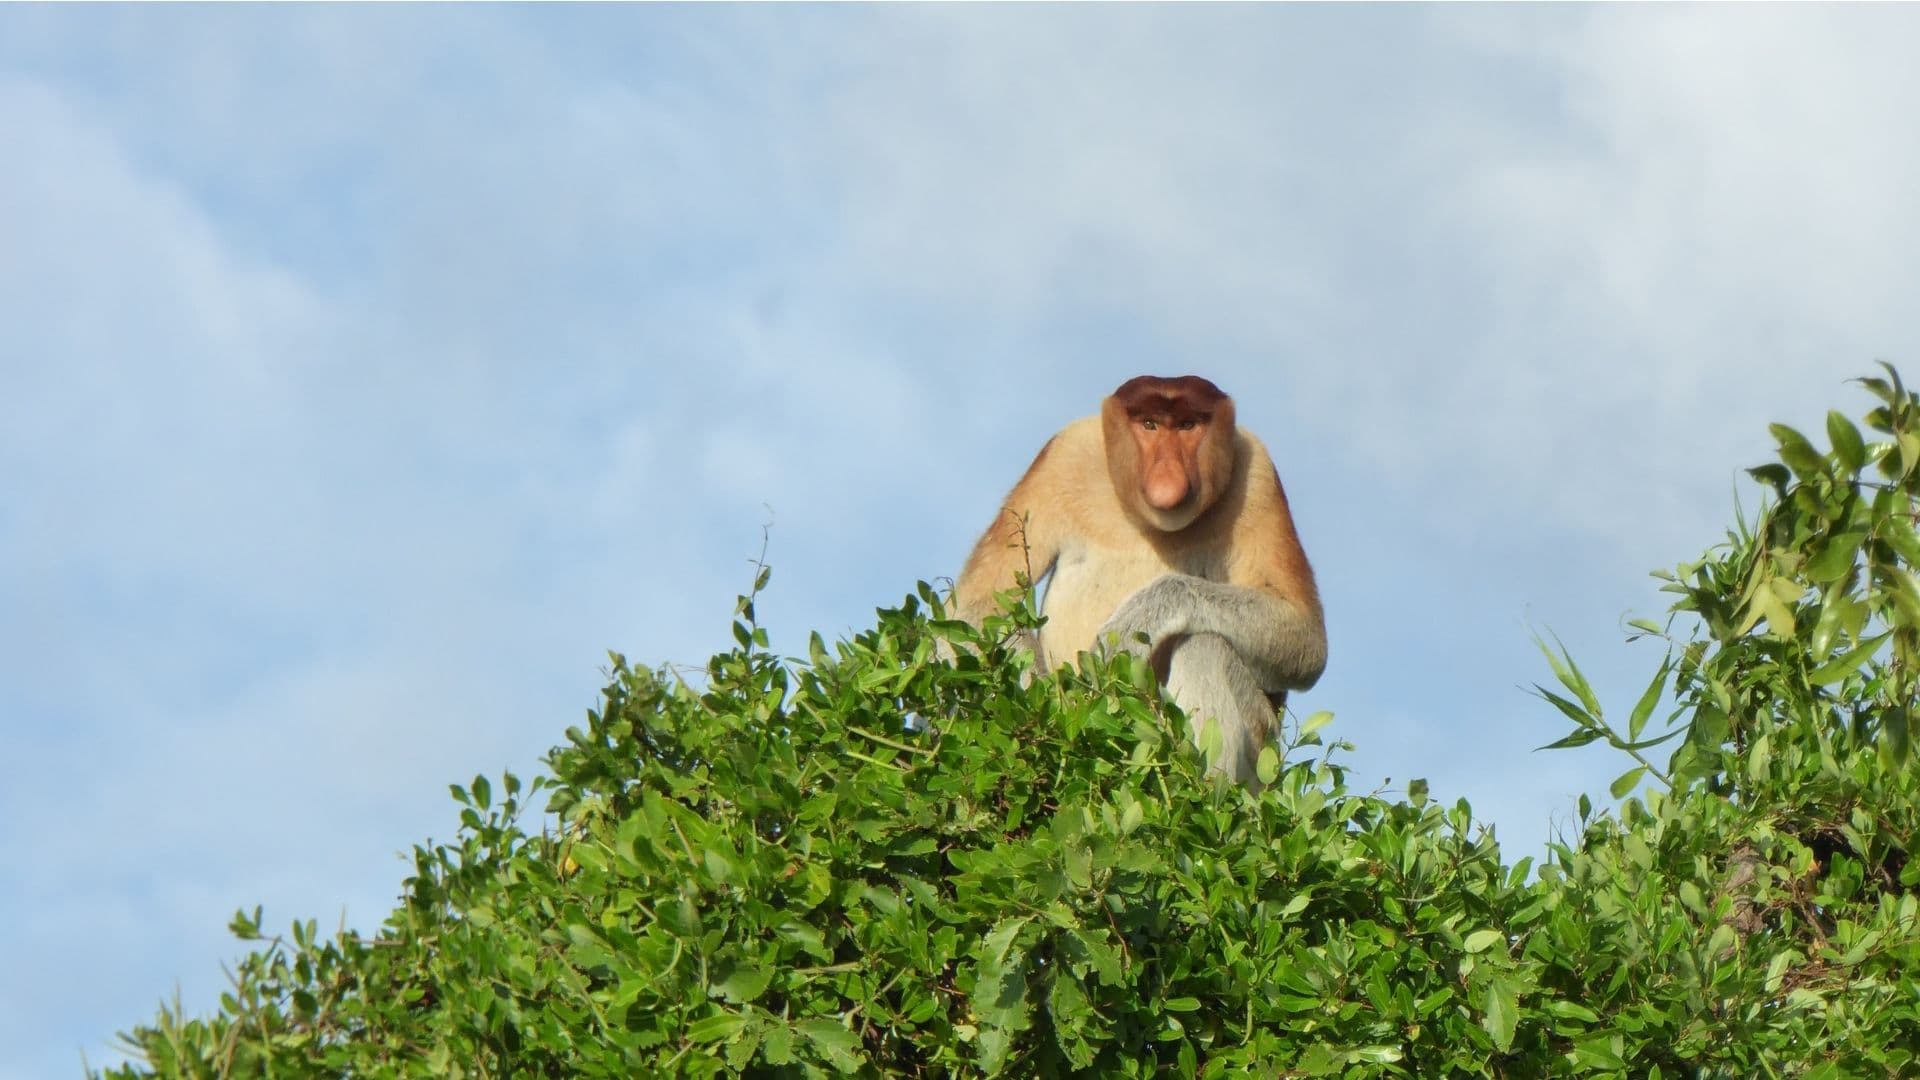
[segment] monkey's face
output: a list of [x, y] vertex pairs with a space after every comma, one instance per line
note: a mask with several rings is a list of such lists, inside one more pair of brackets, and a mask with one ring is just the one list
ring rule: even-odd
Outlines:
[[1174, 380], [1142, 376], [1123, 385], [1107, 402], [1103, 414], [1110, 471], [1117, 495], [1133, 516], [1160, 531], [1173, 532], [1187, 528], [1211, 506], [1231, 480], [1233, 413], [1231, 401], [1210, 383], [1192, 376]]
[[1128, 428], [1136, 449], [1140, 472], [1138, 480], [1139, 495], [1149, 509], [1163, 515], [1191, 516], [1185, 513], [1198, 503], [1202, 484], [1200, 449], [1210, 429], [1211, 417], [1162, 413], [1130, 415]]

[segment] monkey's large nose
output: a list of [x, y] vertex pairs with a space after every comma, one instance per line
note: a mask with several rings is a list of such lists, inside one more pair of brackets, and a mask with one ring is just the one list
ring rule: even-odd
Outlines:
[[1187, 498], [1189, 487], [1183, 470], [1177, 467], [1164, 467], [1151, 470], [1145, 479], [1144, 494], [1149, 504], [1157, 510], [1170, 510], [1176, 508]]

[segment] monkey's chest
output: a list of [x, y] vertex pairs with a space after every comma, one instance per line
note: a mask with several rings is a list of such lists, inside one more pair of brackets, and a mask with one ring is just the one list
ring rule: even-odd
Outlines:
[[1063, 548], [1047, 585], [1041, 612], [1049, 619], [1041, 632], [1042, 645], [1050, 667], [1072, 662], [1079, 652], [1092, 649], [1099, 630], [1122, 602], [1138, 590], [1170, 572], [1224, 581], [1224, 568], [1197, 554], [1185, 558], [1170, 557], [1146, 547], [1118, 549], [1076, 545]]

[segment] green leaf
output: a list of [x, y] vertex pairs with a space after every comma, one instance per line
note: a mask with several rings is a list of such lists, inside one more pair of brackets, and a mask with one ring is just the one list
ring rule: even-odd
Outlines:
[[1596, 713], [1591, 713], [1563, 697], [1536, 684], [1534, 688], [1537, 695], [1550, 702], [1565, 715], [1583, 727], [1596, 727], [1599, 718]]
[[1661, 665], [1656, 674], [1634, 707], [1630, 716], [1628, 732], [1630, 740], [1637, 740], [1658, 703], [1666, 685], [1666, 681], [1671, 669], [1672, 660], [1670, 655]]
[[1864, 443], [1858, 429], [1846, 416], [1837, 411], [1830, 411], [1827, 415], [1827, 430], [1836, 457], [1852, 473], [1856, 473], [1864, 466], [1866, 459]]
[[1776, 496], [1784, 498], [1786, 489], [1792, 480], [1792, 475], [1785, 466], [1775, 463], [1748, 469], [1747, 473], [1757, 481], [1775, 488]]
[[1545, 1002], [1542, 1007], [1550, 1015], [1562, 1018], [1579, 1020], [1588, 1023], [1598, 1023], [1599, 1017], [1593, 1010], [1571, 1001], [1556, 1000]]
[[1614, 799], [1623, 798], [1637, 786], [1646, 772], [1648, 768], [1644, 765], [1633, 768], [1622, 774], [1613, 781], [1609, 788], [1610, 793]]
[[722, 1041], [740, 1032], [746, 1027], [747, 1019], [744, 1015], [732, 1012], [722, 1012], [692, 1023], [686, 1030], [687, 1037], [690, 1041], [701, 1044]]
[[1717, 958], [1726, 957], [1735, 950], [1738, 944], [1738, 935], [1734, 927], [1728, 923], [1720, 923], [1709, 937], [1706, 951], [1709, 957]]
[[1535, 748], [1537, 750], [1544, 750], [1572, 748], [1583, 746], [1602, 738], [1602, 732], [1591, 728], [1583, 730], [1579, 730], [1551, 743]]
[[753, 1058], [759, 1049], [762, 1040], [757, 1032], [749, 1030], [745, 1033], [745, 1037], [737, 1039], [729, 1043], [725, 1054], [729, 1067], [737, 1072], [742, 1071]]
[[1778, 443], [1781, 460], [1803, 481], [1825, 474], [1827, 470], [1823, 459], [1800, 433], [1786, 424], [1769, 424], [1769, 429]]
[[1907, 519], [1896, 511], [1879, 522], [1879, 534], [1903, 561], [1907, 562], [1909, 571], [1920, 566], [1920, 537]]
[[1574, 1047], [1573, 1056], [1576, 1064], [1590, 1071], [1622, 1071], [1628, 1066], [1622, 1055], [1622, 1041], [1619, 1035], [1602, 1034], [1578, 1041]]
[[1890, 631], [1866, 639], [1845, 653], [1817, 667], [1807, 674], [1809, 682], [1815, 685], [1825, 685], [1838, 682], [1857, 669], [1868, 660], [1889, 635]]
[[834, 1067], [844, 1073], [858, 1071], [863, 1063], [863, 1056], [859, 1052], [859, 1037], [836, 1020], [811, 1019], [797, 1022], [793, 1025], [794, 1031], [821, 1052]]
[[1778, 994], [1785, 975], [1789, 967], [1803, 958], [1796, 952], [1789, 949], [1776, 954], [1770, 962], [1766, 972], [1764, 986], [1768, 994]]
[[791, 1027], [784, 1025], [771, 1025], [766, 1030], [763, 1040], [763, 1058], [768, 1064], [776, 1066], [789, 1064], [794, 1061], [793, 1048], [794, 1033]]
[[1861, 377], [1849, 381], [1857, 383], [1865, 387], [1882, 401], [1890, 405], [1899, 401], [1893, 389], [1886, 380], [1875, 377]]
[[1816, 664], [1824, 663], [1830, 654], [1833, 642], [1842, 624], [1852, 601], [1837, 588], [1829, 590], [1821, 605], [1810, 640], [1811, 654]]
[[1503, 943], [1506, 939], [1505, 933], [1496, 929], [1484, 929], [1470, 934], [1465, 938], [1463, 947], [1465, 952], [1472, 954], [1483, 952], [1498, 943]]
[[1805, 568], [1805, 574], [1809, 580], [1819, 584], [1831, 583], [1843, 577], [1853, 568], [1861, 545], [1866, 538], [1864, 532], [1848, 531], [1833, 535], [1808, 561]]
[[1536, 643], [1546, 656], [1558, 679], [1573, 692], [1592, 717], [1597, 720], [1602, 716], [1602, 709], [1598, 699], [1591, 686], [1566, 649], [1555, 637], [1555, 642], [1559, 652], [1558, 658], [1536, 637]]
[[713, 984], [712, 990], [726, 1000], [738, 1004], [743, 1004], [754, 1000], [764, 993], [771, 979], [771, 972], [748, 965], [742, 964], [731, 969], [724, 978]]
[[1792, 638], [1796, 623], [1791, 609], [1781, 598], [1770, 582], [1754, 592], [1748, 617], [1742, 623], [1739, 633], [1744, 634], [1751, 631], [1761, 617], [1765, 618], [1768, 624], [1768, 636], [1783, 639]]
[[1888, 770], [1896, 770], [1906, 762], [1910, 754], [1909, 737], [1909, 716], [1906, 707], [1886, 708], [1881, 717], [1881, 729], [1875, 745], [1882, 763]]
[[1489, 981], [1482, 999], [1482, 1026], [1492, 1038], [1497, 1050], [1504, 1053], [1511, 1049], [1518, 1021], [1518, 989], [1506, 980], [1496, 978]]

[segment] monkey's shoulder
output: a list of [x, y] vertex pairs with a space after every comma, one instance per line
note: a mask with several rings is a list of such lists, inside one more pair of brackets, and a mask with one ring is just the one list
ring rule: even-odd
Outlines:
[[1106, 478], [1109, 474], [1105, 443], [1099, 416], [1087, 416], [1071, 422], [1048, 441], [1015, 491], [1011, 510], [1077, 524], [1110, 521], [1120, 510], [1111, 482], [1096, 482], [1090, 478]]

